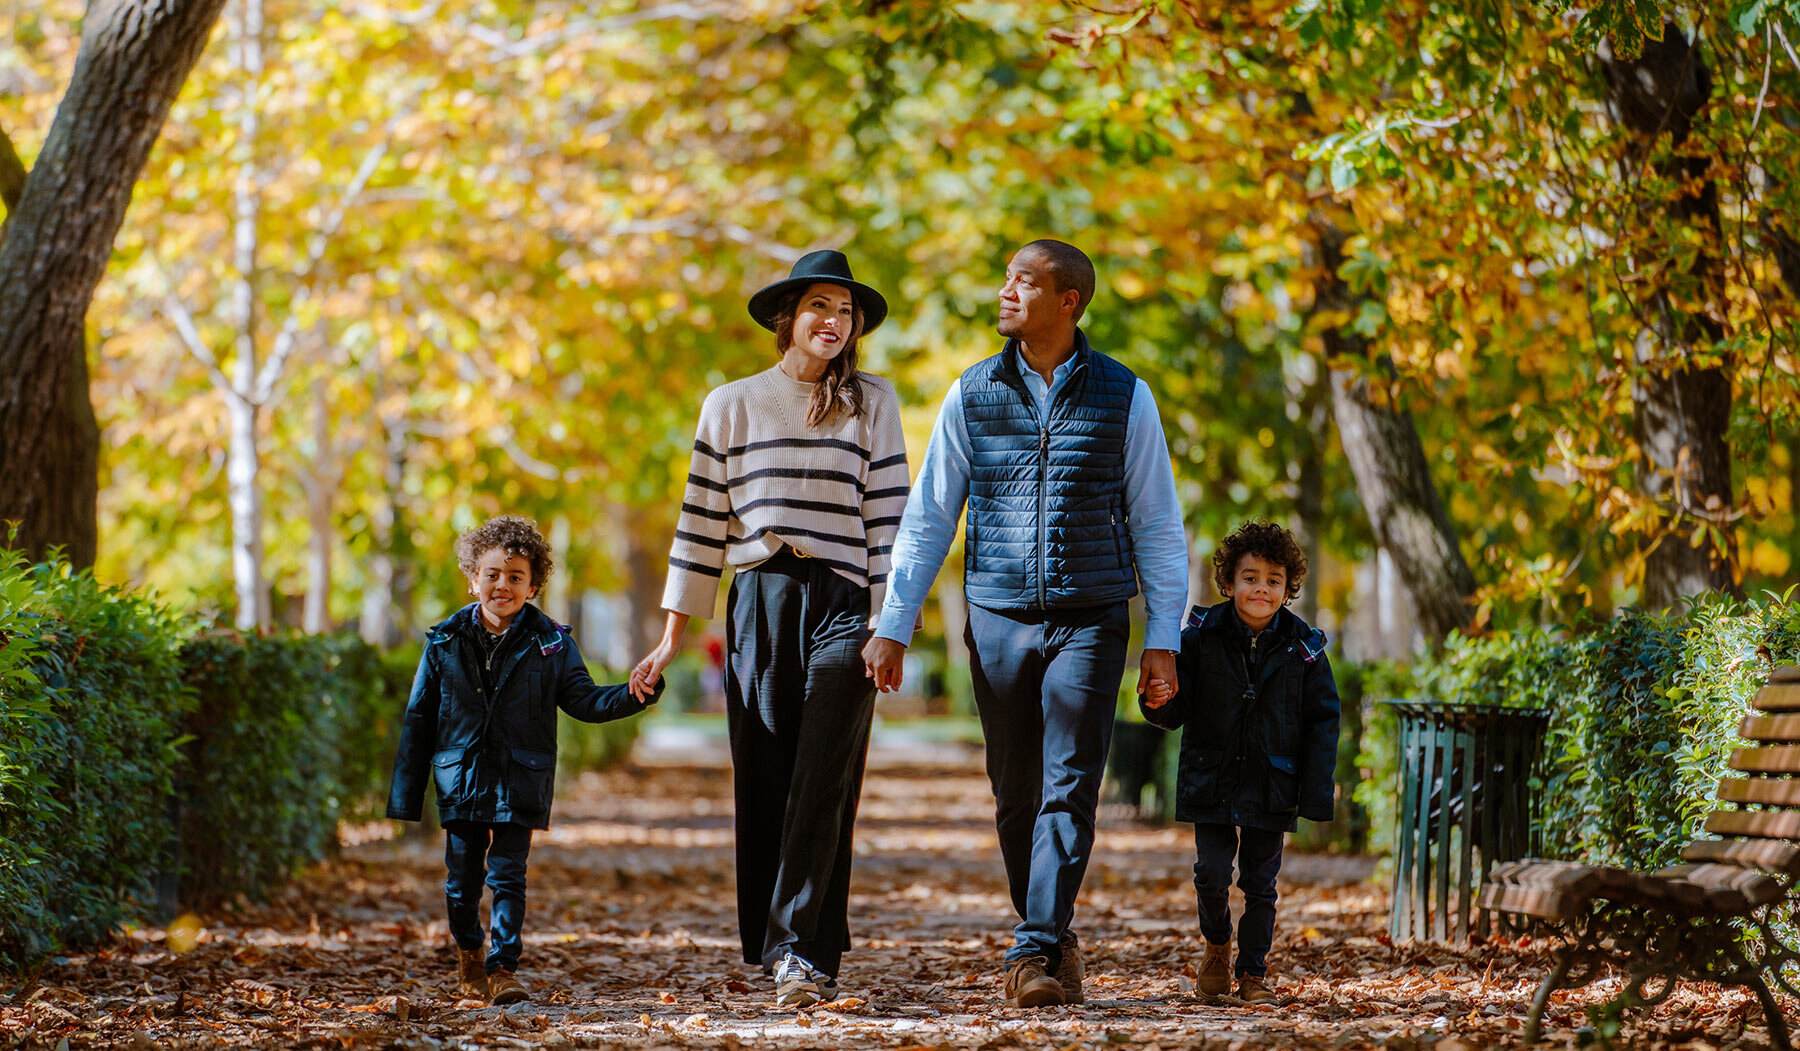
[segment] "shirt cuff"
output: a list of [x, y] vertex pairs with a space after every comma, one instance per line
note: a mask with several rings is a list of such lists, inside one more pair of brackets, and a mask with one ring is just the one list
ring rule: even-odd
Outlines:
[[1180, 622], [1160, 619], [1147, 622], [1146, 627], [1144, 648], [1167, 650], [1179, 652], [1180, 646]]
[[898, 642], [904, 646], [910, 645], [918, 612], [917, 608], [909, 610], [897, 604], [890, 603], [883, 606], [875, 633], [876, 637], [885, 638]]

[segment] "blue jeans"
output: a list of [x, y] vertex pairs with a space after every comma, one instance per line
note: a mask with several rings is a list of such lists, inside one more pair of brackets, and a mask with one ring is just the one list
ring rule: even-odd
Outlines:
[[478, 950], [484, 945], [479, 913], [483, 883], [492, 888], [491, 919], [492, 944], [486, 960], [486, 969], [490, 974], [500, 969], [517, 970], [520, 956], [522, 920], [525, 908], [527, 859], [533, 830], [520, 824], [464, 821], [445, 822], [446, 903], [450, 930], [460, 950]]
[[1125, 602], [1092, 607], [1044, 610], [993, 610], [970, 606], [967, 630], [974, 692], [985, 738], [987, 770], [996, 801], [996, 827], [1012, 900], [1020, 919], [1007, 962], [1037, 956], [1046, 957], [1052, 970], [1060, 963], [1059, 940], [1072, 921], [1074, 904], [1092, 853], [1096, 812], [1129, 636], [1129, 611]]
[[1224, 824], [1200, 823], [1194, 825], [1197, 861], [1194, 867], [1200, 929], [1208, 942], [1217, 945], [1229, 945], [1232, 933], [1229, 902], [1234, 856], [1238, 872], [1238, 885], [1246, 901], [1238, 928], [1238, 948], [1234, 970], [1236, 975], [1267, 976], [1266, 957], [1272, 943], [1277, 901], [1276, 879], [1281, 865], [1285, 832]]

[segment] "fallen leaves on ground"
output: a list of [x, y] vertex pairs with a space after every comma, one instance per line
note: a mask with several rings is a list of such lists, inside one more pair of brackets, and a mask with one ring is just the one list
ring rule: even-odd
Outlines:
[[[1473, 947], [1394, 944], [1385, 935], [1388, 898], [1366, 859], [1292, 854], [1285, 860], [1273, 971], [1284, 1005], [1253, 1007], [1196, 994], [1191, 838], [1185, 826], [1151, 827], [1105, 816], [1077, 915], [1087, 972], [1086, 1005], [1022, 1011], [1001, 1005], [1001, 961], [1014, 922], [1002, 879], [986, 779], [975, 762], [954, 751], [944, 767], [873, 767], [859, 816], [852, 917], [856, 946], [844, 960], [842, 998], [801, 1011], [775, 1009], [771, 979], [741, 962], [735, 926], [729, 769], [711, 766], [639, 766], [583, 777], [560, 799], [552, 830], [533, 842], [523, 971], [533, 999], [505, 1009], [455, 999], [454, 958], [443, 918], [441, 846], [435, 835], [363, 844], [308, 872], [266, 906], [239, 905], [167, 932], [138, 931], [99, 952], [61, 959], [0, 997], [0, 1048], [294, 1046], [311, 1048], [596, 1046], [644, 1048], [855, 1047], [915, 1049], [1320, 1047], [1450, 1051], [1518, 1043], [1530, 997], [1547, 969], [1550, 940], [1497, 938]], [[1687, 982], [1659, 1008], [1630, 1015], [1631, 1035], [1642, 1045], [1693, 1049], [1761, 1046], [1762, 1018], [1742, 990]], [[1547, 1042], [1577, 1047], [1588, 1007], [1618, 989], [1616, 980], [1552, 998]]]

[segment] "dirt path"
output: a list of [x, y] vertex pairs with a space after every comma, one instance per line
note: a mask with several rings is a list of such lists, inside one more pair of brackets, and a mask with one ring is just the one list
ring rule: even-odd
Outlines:
[[[875, 767], [865, 790], [851, 909], [857, 946], [844, 962], [844, 999], [830, 1009], [774, 1010], [769, 981], [739, 961], [733, 917], [729, 770], [714, 766], [646, 766], [587, 776], [562, 794], [552, 830], [534, 843], [523, 971], [535, 999], [509, 1009], [459, 1007], [448, 998], [452, 955], [442, 915], [442, 870], [437, 839], [364, 843], [297, 882], [273, 903], [206, 918], [204, 928], [139, 932], [109, 951], [56, 964], [0, 1003], [0, 1046], [290, 1046], [952, 1047], [1075, 1046], [1430, 1048], [1442, 1051], [1515, 1042], [1530, 993], [1543, 972], [1543, 946], [1487, 946], [1464, 951], [1390, 946], [1383, 937], [1387, 903], [1363, 859], [1292, 855], [1285, 866], [1273, 972], [1292, 1002], [1276, 1009], [1206, 1004], [1192, 993], [1196, 940], [1188, 827], [1149, 828], [1105, 819], [1076, 922], [1087, 948], [1088, 1002], [1085, 1006], [1021, 1011], [1000, 1007], [1000, 961], [1011, 927], [985, 781], [971, 756], [950, 748], [948, 765]], [[1662, 1046], [1723, 1047], [1761, 1019], [1743, 994], [1698, 984], [1682, 989], [1635, 1030]], [[1553, 1005], [1554, 1043], [1574, 1045], [1586, 996]]]

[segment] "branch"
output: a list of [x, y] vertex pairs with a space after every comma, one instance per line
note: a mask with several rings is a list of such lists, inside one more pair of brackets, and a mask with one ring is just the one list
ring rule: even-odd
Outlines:
[[311, 296], [311, 288], [305, 281], [319, 265], [332, 239], [341, 228], [351, 206], [363, 191], [389, 147], [388, 133], [397, 121], [391, 118], [382, 136], [366, 155], [344, 190], [335, 209], [309, 240], [307, 257], [296, 277], [298, 285], [282, 327], [279, 331], [270, 354], [257, 374], [254, 387], [249, 395], [254, 404], [263, 405], [271, 398], [275, 384], [279, 382], [288, 361], [298, 344], [300, 309]]
[[533, 457], [518, 444], [514, 430], [509, 426], [503, 426], [500, 430], [499, 438], [501, 447], [519, 468], [535, 476], [552, 481], [562, 481], [562, 472], [555, 466]]
[[219, 366], [216, 356], [200, 337], [195, 320], [188, 308], [172, 289], [165, 294], [163, 314], [173, 324], [189, 354], [205, 367], [213, 383], [230, 396], [242, 396]]
[[4, 130], [0, 130], [0, 200], [9, 215], [17, 209], [28, 173], [14, 146]]

